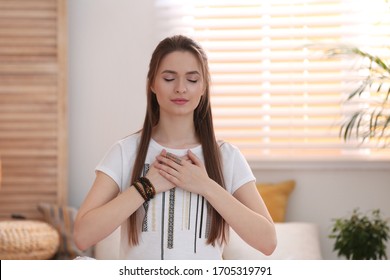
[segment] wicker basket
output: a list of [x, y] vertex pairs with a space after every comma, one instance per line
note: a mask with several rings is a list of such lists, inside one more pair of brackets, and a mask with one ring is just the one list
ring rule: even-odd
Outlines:
[[0, 260], [11, 260], [24, 259], [28, 260], [39, 259], [49, 259], [53, 257], [57, 251], [59, 244], [59, 233], [49, 224], [41, 221], [21, 220], [15, 220], [11, 221], [0, 221]]

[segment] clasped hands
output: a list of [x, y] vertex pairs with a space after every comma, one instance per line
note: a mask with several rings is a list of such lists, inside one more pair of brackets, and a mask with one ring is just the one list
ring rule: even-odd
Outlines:
[[211, 179], [209, 178], [205, 167], [201, 160], [189, 149], [185, 156], [180, 157], [166, 151], [167, 150], [162, 150], [162, 152], [157, 156], [155, 161], [150, 168], [146, 176], [154, 185], [157, 193], [164, 192], [174, 187], [179, 187], [187, 191], [194, 193], [202, 194], [204, 188]]

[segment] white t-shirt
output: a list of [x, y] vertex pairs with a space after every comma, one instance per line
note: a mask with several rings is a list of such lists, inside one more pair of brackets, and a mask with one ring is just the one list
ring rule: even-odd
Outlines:
[[[176, 187], [164, 193], [160, 193], [143, 205], [142, 228], [139, 246], [128, 246], [127, 220], [121, 225], [121, 246], [120, 259], [221, 259], [223, 249], [217, 241], [215, 246], [206, 244], [210, 225], [207, 213], [207, 201], [200, 195], [188, 192]], [[121, 140], [114, 144], [96, 168], [111, 177], [117, 184], [122, 192], [129, 186], [137, 149], [140, 138], [140, 134], [134, 134]], [[227, 191], [232, 194], [245, 183], [256, 180], [247, 162], [239, 150], [234, 146], [226, 142], [221, 145], [223, 173]], [[163, 147], [151, 138], [144, 166], [144, 174], [146, 174], [150, 164], [154, 162], [156, 156], [164, 149], [179, 156], [187, 154], [187, 149], [174, 149]], [[204, 162], [202, 148], [200, 145], [190, 150]]]

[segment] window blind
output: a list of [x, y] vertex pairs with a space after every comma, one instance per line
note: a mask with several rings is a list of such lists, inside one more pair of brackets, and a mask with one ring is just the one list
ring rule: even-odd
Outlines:
[[389, 158], [389, 151], [376, 148], [374, 144], [358, 145], [358, 141], [345, 142], [339, 135], [340, 127], [345, 117], [360, 105], [347, 105], [343, 102], [356, 85], [356, 81], [360, 74], [354, 67], [356, 60], [346, 57], [330, 57], [323, 54], [330, 46], [340, 44], [356, 45], [385, 54], [383, 45], [389, 45], [389, 18], [382, 15], [384, 1], [331, 0], [327, 1], [313, 0], [265, 1], [258, 0], [224, 1], [211, 0], [205, 1], [194, 1], [156, 0], [158, 34], [160, 38], [175, 34], [185, 34], [197, 40], [207, 51], [212, 79], [212, 87], [211, 96], [214, 120], [217, 137], [229, 141], [238, 146], [248, 159], [257, 160], [266, 158], [283, 159]]

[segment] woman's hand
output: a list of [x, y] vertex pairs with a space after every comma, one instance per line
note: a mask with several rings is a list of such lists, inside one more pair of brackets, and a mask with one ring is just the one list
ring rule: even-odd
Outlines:
[[211, 180], [208, 175], [205, 167], [201, 161], [193, 152], [189, 150], [187, 154], [188, 159], [179, 157], [167, 152], [164, 149], [161, 154], [157, 156], [156, 161], [154, 164], [154, 167], [159, 170], [159, 174], [167, 180], [176, 186], [193, 193], [202, 194], [205, 187]]
[[[167, 191], [176, 186], [174, 183], [168, 180], [163, 176], [161, 175], [160, 170], [156, 167], [158, 163], [158, 159], [156, 159], [156, 161], [152, 164], [151, 165], [148, 172], [145, 177], [147, 177], [151, 182], [155, 188], [157, 194], [158, 193], [159, 193]], [[182, 157], [178, 157], [174, 156], [177, 161], [190, 161], [188, 156], [187, 155]]]
[[171, 182], [162, 176], [159, 171], [155, 166], [155, 163], [152, 163], [145, 177], [148, 178], [155, 188], [156, 194], [159, 193], [167, 191], [176, 186]]

